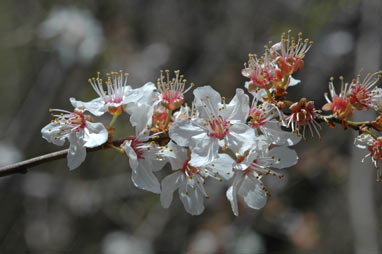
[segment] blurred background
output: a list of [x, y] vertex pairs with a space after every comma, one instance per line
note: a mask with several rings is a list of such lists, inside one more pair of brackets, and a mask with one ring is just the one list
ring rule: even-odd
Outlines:
[[[86, 81], [98, 71], [105, 72], [124, 70], [130, 73], [129, 84], [135, 88], [157, 79], [160, 69], [180, 69], [187, 79], [199, 85], [211, 85], [229, 99], [233, 97], [236, 88], [243, 87], [245, 79], [240, 72], [250, 53], [261, 54], [268, 41], [278, 42], [281, 33], [291, 29], [316, 42], [305, 58], [305, 70], [294, 77], [303, 83], [288, 90], [290, 98], [296, 99], [303, 96], [315, 101], [319, 109], [325, 102], [322, 94], [327, 91], [329, 77], [343, 75], [350, 81], [362, 66], [368, 73], [381, 69], [382, 55], [382, 9], [380, 0], [343, 0], [201, 1], [86, 0], [82, 1], [32, 0], [1, 0], [0, 7], [0, 166], [61, 149], [41, 139], [40, 129], [51, 120], [48, 111], [49, 107], [72, 110], [68, 97], [73, 96], [86, 102], [97, 95]], [[36, 167], [25, 175], [8, 176], [0, 179], [0, 253], [95, 253], [114, 254], [135, 253], [302, 253], [382, 253], [382, 183], [375, 182], [375, 170], [370, 161], [360, 162], [366, 151], [353, 148], [354, 133], [344, 131], [338, 126], [330, 130], [324, 125], [321, 143], [316, 139], [295, 146], [300, 158], [297, 165], [284, 171], [286, 177], [281, 180], [267, 179], [272, 196], [263, 210], [257, 211], [240, 206], [240, 217], [234, 217], [225, 196], [226, 184], [212, 181], [208, 182], [207, 189], [212, 198], [206, 201], [206, 211], [196, 218], [186, 213], [176, 194], [170, 209], [162, 209], [158, 196], [133, 187], [127, 159], [113, 151], [89, 153], [86, 160], [76, 171], [68, 172], [65, 159]], [[116, 126], [120, 137], [134, 134], [125, 116]], [[355, 119], [371, 119], [374, 115], [360, 114]], [[169, 173], [171, 169], [166, 168], [157, 174], [160, 178]], [[106, 116], [100, 119], [106, 124], [111, 118]]]

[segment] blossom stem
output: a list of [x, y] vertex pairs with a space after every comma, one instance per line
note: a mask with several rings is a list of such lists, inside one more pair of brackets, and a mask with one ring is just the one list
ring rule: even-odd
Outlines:
[[363, 125], [368, 126], [372, 126], [371, 122], [367, 121], [359, 122], [351, 121], [347, 121], [348, 125], [351, 126], [358, 127]]
[[344, 113], [342, 113], [346, 116], [351, 112], [352, 108], [352, 104], [350, 103], [348, 103]]
[[168, 113], [166, 121], [165, 128], [167, 128], [169, 123], [171, 119], [172, 114], [172, 110], [168, 110]]
[[368, 134], [374, 138], [376, 141], [378, 137], [378, 136], [369, 130], [367, 129], [363, 131], [363, 132]]
[[119, 148], [119, 147], [112, 144], [108, 144], [107, 146], [122, 154], [124, 154], [124, 150], [121, 148]]
[[282, 88], [286, 89], [288, 85], [289, 81], [289, 75], [284, 75], [282, 84]]
[[119, 116], [119, 114], [115, 114], [114, 116], [113, 114], [113, 117], [109, 125], [109, 128], [113, 127], [113, 126], [118, 118]]
[[[347, 120], [347, 122], [348, 126], [355, 130], [359, 130], [361, 126], [365, 126], [369, 128], [374, 128], [372, 122], [370, 121], [364, 121], [360, 122], [352, 121]], [[334, 116], [323, 116], [316, 118], [317, 123], [318, 122], [335, 123], [342, 123], [342, 120], [339, 119]]]

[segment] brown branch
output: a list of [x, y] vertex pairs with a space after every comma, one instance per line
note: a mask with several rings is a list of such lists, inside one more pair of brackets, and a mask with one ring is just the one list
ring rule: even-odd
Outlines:
[[[27, 171], [28, 169], [47, 162], [53, 161], [67, 157], [68, 149], [63, 150], [43, 155], [36, 157], [23, 161], [10, 165], [5, 166], [0, 168], [0, 177], [1, 177], [14, 174], [21, 173], [23, 174], [28, 172]], [[105, 144], [100, 146], [92, 148], [86, 148], [87, 152], [91, 152], [98, 151], [103, 149], [107, 149], [110, 147]], [[118, 140], [111, 142], [115, 146], [120, 146], [125, 139], [120, 139], [122, 140]]]
[[320, 117], [315, 119], [317, 122], [322, 123], [329, 123], [335, 125], [335, 123], [341, 124], [342, 126], [345, 122], [347, 128], [348, 127], [351, 128], [357, 131], [358, 131], [362, 130], [360, 128], [364, 126], [370, 128], [375, 129], [375, 128], [372, 121], [357, 122], [351, 121], [347, 121], [343, 122], [343, 121], [335, 117], [326, 117], [326, 120], [324, 115]]
[[[5, 166], [0, 168], [0, 177], [6, 176], [19, 173], [23, 174], [27, 173], [28, 169], [39, 165], [44, 163], [61, 159], [66, 157], [68, 152], [68, 148], [63, 150], [39, 156], [23, 161], [13, 164]], [[370, 128], [373, 128], [372, 122], [352, 122], [350, 120], [347, 126], [355, 130], [360, 131], [361, 126], [366, 126]], [[323, 116], [316, 119], [317, 122], [323, 123], [328, 122], [332, 124], [337, 123], [342, 123], [342, 121], [335, 117], [327, 117], [325, 120]], [[163, 143], [168, 143], [168, 134], [162, 134], [157, 138], [152, 140], [160, 144]], [[107, 144], [109, 143], [106, 143], [100, 146], [92, 148], [87, 148], [87, 152], [92, 152], [110, 148]], [[116, 140], [109, 144], [119, 147], [123, 142], [127, 138], [123, 138], [125, 139]]]

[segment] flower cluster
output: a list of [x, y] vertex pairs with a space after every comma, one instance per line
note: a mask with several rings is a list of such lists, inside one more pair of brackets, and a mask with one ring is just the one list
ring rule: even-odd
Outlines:
[[[331, 120], [336, 119], [340, 121], [345, 130], [350, 126], [360, 132], [359, 136], [355, 138], [355, 145], [362, 149], [367, 148], [370, 153], [365, 157], [371, 157], [372, 161], [377, 169], [377, 181], [382, 181], [382, 137], [379, 136], [371, 131], [372, 129], [379, 132], [382, 131], [382, 117], [380, 112], [382, 104], [382, 88], [375, 87], [377, 83], [382, 77], [382, 71], [367, 74], [362, 80], [360, 74], [349, 83], [345, 83], [342, 76], [339, 77], [341, 84], [340, 93], [337, 94], [334, 87], [334, 77], [330, 78], [329, 87], [331, 97], [331, 101], [326, 93], [325, 97], [328, 103], [324, 105], [322, 109], [325, 111], [332, 111], [332, 115], [325, 117], [325, 121], [327, 121], [329, 125]], [[374, 121], [358, 122], [349, 121], [348, 118], [352, 116], [353, 112], [357, 111], [367, 111], [371, 109], [376, 111], [380, 114]]]
[[[297, 163], [298, 155], [290, 147], [305, 138], [306, 129], [320, 137], [320, 122], [325, 121], [333, 126], [336, 121], [346, 126], [354, 123], [346, 120], [354, 110], [365, 110], [372, 108], [377, 110], [381, 107], [382, 93], [375, 85], [381, 73], [368, 74], [363, 80], [358, 76], [349, 84], [342, 83], [341, 93], [337, 96], [332, 79], [329, 86], [332, 99], [327, 98], [328, 102], [322, 109], [332, 111], [334, 114], [323, 116], [321, 111], [316, 109], [314, 102], [302, 97], [297, 103], [286, 100], [288, 87], [296, 85], [301, 82], [291, 77], [294, 73], [303, 69], [305, 55], [313, 43], [307, 39], [302, 39], [300, 33], [295, 40], [288, 31], [287, 35], [282, 34], [280, 42], [265, 47], [265, 53], [260, 57], [251, 53], [241, 74], [249, 79], [244, 86], [248, 92], [241, 88], [236, 89], [236, 93], [229, 102], [210, 86], [201, 86], [193, 90], [194, 99], [189, 107], [185, 102], [185, 95], [195, 84], [187, 85], [187, 81], [179, 71], [174, 71], [174, 78], [168, 70], [161, 72], [156, 84], [149, 82], [138, 88], [134, 89], [127, 84], [127, 75], [123, 71], [107, 73], [104, 80], [98, 72], [97, 76], [88, 80], [98, 97], [88, 102], [83, 102], [70, 97], [70, 101], [74, 108], [72, 112], [53, 109], [55, 119], [41, 130], [43, 136], [47, 141], [62, 146], [67, 138], [69, 142], [68, 165], [71, 170], [77, 167], [85, 160], [86, 149], [101, 146], [114, 149], [127, 157], [132, 171], [131, 180], [136, 187], [159, 194], [162, 205], [166, 208], [171, 205], [174, 191], [178, 189], [178, 195], [188, 213], [198, 215], [204, 211], [204, 199], [209, 199], [207, 182], [215, 180], [228, 185], [226, 194], [235, 215], [239, 215], [238, 202], [243, 202], [250, 208], [261, 210], [270, 194], [264, 183], [265, 176], [283, 178], [280, 169], [291, 167]], [[358, 139], [361, 146], [367, 147], [375, 164], [380, 166], [382, 141], [367, 133], [366, 129]], [[131, 125], [135, 128], [135, 134], [124, 138], [118, 145], [113, 140], [116, 119], [123, 115], [129, 115]], [[109, 113], [113, 118], [108, 126], [94, 122], [94, 118]], [[166, 163], [172, 170], [160, 181], [156, 175], [157, 171], [166, 169]], [[373, 127], [382, 129], [382, 119], [375, 121]], [[360, 130], [366, 126], [356, 125]]]
[[325, 94], [325, 98], [329, 102], [323, 106], [323, 110], [330, 111], [336, 114], [337, 118], [343, 120], [352, 115], [354, 110], [366, 111], [371, 108], [377, 111], [381, 110], [382, 102], [382, 89], [375, 86], [378, 81], [381, 77], [382, 72], [376, 72], [372, 74], [367, 74], [365, 78], [361, 82], [361, 73], [354, 79], [349, 83], [344, 83], [344, 78], [340, 76], [341, 85], [341, 89], [338, 95], [335, 90], [333, 81], [334, 81], [333, 76], [330, 80], [329, 85], [329, 89], [332, 100], [329, 99], [327, 94]]

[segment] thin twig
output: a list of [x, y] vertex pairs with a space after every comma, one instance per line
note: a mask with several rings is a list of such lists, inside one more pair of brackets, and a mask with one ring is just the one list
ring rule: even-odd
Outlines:
[[[28, 172], [27, 171], [28, 169], [47, 162], [53, 161], [67, 157], [68, 149], [63, 150], [43, 155], [36, 157], [23, 161], [0, 168], [0, 177], [1, 177], [14, 174], [21, 173], [23, 174]], [[104, 149], [108, 149], [109, 147], [105, 144], [94, 148], [87, 148], [87, 152], [91, 152], [98, 151]], [[120, 139], [122, 140], [117, 140], [112, 142], [112, 144], [116, 146], [120, 146], [125, 139]]]
[[[358, 122], [350, 121], [346, 121], [347, 125], [347, 127], [351, 128], [357, 131], [360, 131], [360, 128], [363, 126], [374, 129], [373, 123], [370, 121]], [[343, 121], [335, 117], [330, 117], [322, 116], [318, 118], [316, 118], [316, 120], [317, 122], [322, 123], [329, 123], [333, 124], [337, 123], [339, 124], [343, 124]]]
[[[0, 177], [20, 173], [22, 174], [27, 173], [28, 169], [44, 163], [61, 159], [66, 157], [68, 152], [68, 148], [63, 150], [51, 153], [36, 157], [0, 168]], [[348, 127], [353, 129], [359, 131], [361, 126], [366, 126], [370, 128], [374, 128], [371, 122], [349, 122]], [[321, 117], [316, 119], [317, 123], [318, 122], [342, 123], [342, 121], [334, 117], [329, 117], [325, 118]], [[111, 148], [106, 144], [93, 148], [87, 148], [87, 152], [92, 152], [104, 149]], [[125, 139], [115, 140], [111, 144], [118, 147], [122, 144]], [[156, 142], [161, 143], [160, 141], [162, 140], [166, 141], [166, 138], [168, 138], [168, 135], [163, 135], [158, 139], [157, 137]]]

